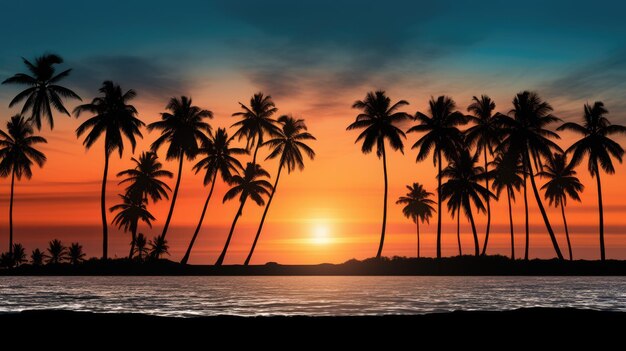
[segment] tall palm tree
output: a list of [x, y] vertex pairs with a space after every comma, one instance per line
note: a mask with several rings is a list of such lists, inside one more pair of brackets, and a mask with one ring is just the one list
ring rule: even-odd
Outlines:
[[440, 177], [448, 179], [441, 186], [440, 192], [443, 200], [448, 200], [448, 209], [451, 211], [456, 210], [459, 216], [461, 211], [455, 209], [462, 209], [469, 220], [471, 224], [473, 234], [475, 249], [475, 255], [479, 256], [479, 245], [477, 233], [471, 207], [472, 202], [478, 211], [482, 213], [486, 211], [483, 201], [487, 201], [487, 198], [494, 196], [491, 192], [479, 183], [486, 176], [483, 167], [476, 166], [478, 159], [478, 155], [471, 156], [468, 149], [463, 149], [458, 157], [451, 162], [440, 174]]
[[48, 254], [47, 260], [47, 264], [57, 264], [61, 263], [67, 259], [67, 247], [64, 246], [60, 240], [56, 239], [49, 242], [49, 246], [47, 250]]
[[61, 98], [72, 98], [82, 100], [79, 96], [71, 90], [57, 84], [64, 78], [70, 75], [71, 68], [57, 74], [54, 65], [63, 63], [63, 60], [60, 56], [53, 54], [44, 54], [43, 56], [37, 57], [34, 64], [24, 58], [22, 60], [31, 74], [22, 73], [18, 73], [2, 82], [2, 84], [17, 84], [29, 86], [28, 88], [21, 92], [10, 102], [9, 107], [12, 107], [26, 98], [21, 114], [24, 115], [30, 110], [32, 114], [28, 121], [35, 124], [38, 130], [41, 130], [41, 121], [42, 117], [46, 117], [51, 129], [53, 129], [54, 123], [52, 113], [52, 108], [69, 116], [71, 115], [64, 106]]
[[250, 148], [255, 147], [253, 155], [252, 163], [256, 163], [257, 154], [258, 150], [263, 143], [266, 135], [272, 136], [276, 136], [280, 130], [276, 125], [276, 120], [272, 119], [273, 114], [278, 111], [270, 95], [265, 96], [261, 91], [253, 95], [250, 101], [249, 106], [239, 103], [243, 111], [232, 114], [235, 117], [241, 117], [241, 120], [233, 124], [231, 127], [238, 127], [232, 138], [236, 137], [240, 140], [246, 138], [246, 150], [250, 151]]
[[157, 236], [152, 239], [149, 243], [150, 247], [150, 257], [156, 260], [160, 259], [165, 254], [169, 255], [169, 246], [166, 239], [162, 236]]
[[40, 167], [44, 165], [46, 158], [44, 154], [35, 148], [36, 144], [48, 142], [42, 137], [33, 135], [34, 131], [30, 124], [20, 115], [14, 115], [7, 124], [7, 132], [0, 130], [0, 176], [3, 177], [11, 176], [10, 204], [9, 205], [9, 254], [13, 253], [13, 205], [15, 177], [19, 181], [24, 176], [27, 180], [32, 177], [31, 165], [36, 164]]
[[509, 116], [500, 115], [497, 122], [502, 125], [504, 137], [502, 143], [498, 146], [498, 150], [511, 155], [519, 155], [528, 174], [535, 198], [558, 259], [563, 259], [557, 240], [542, 202], [535, 180], [533, 167], [540, 171], [542, 167], [542, 159], [547, 160], [551, 158], [554, 151], [561, 151], [560, 147], [549, 138], [560, 139], [559, 135], [548, 129], [549, 125], [560, 120], [560, 119], [550, 113], [553, 111], [551, 105], [544, 101], [534, 92], [525, 91], [517, 94], [513, 101], [513, 108], [509, 112]]
[[436, 99], [432, 98], [429, 102], [429, 109], [430, 117], [418, 111], [414, 118], [420, 123], [408, 129], [407, 133], [416, 132], [421, 132], [425, 133], [412, 147], [412, 149], [420, 148], [416, 160], [418, 162], [425, 160], [432, 151], [434, 164], [438, 166], [437, 211], [437, 258], [441, 258], [441, 223], [442, 209], [441, 178], [443, 157], [449, 161], [457, 157], [458, 152], [462, 147], [462, 134], [457, 127], [466, 123], [466, 116], [455, 110], [456, 106], [455, 102], [449, 97], [445, 96], [440, 96]]
[[549, 180], [540, 188], [545, 191], [545, 196], [549, 201], [550, 205], [561, 208], [564, 226], [568, 246], [569, 256], [569, 260], [573, 259], [569, 233], [564, 208], [566, 204], [568, 196], [576, 201], [580, 201], [579, 193], [583, 191], [584, 187], [576, 176], [576, 171], [573, 170], [574, 164], [567, 164], [567, 160], [566, 155], [559, 153], [555, 153], [553, 158], [549, 159], [542, 172], [537, 174]]
[[615, 169], [611, 157], [616, 158], [621, 164], [625, 150], [618, 143], [611, 139], [611, 136], [626, 133], [626, 127], [622, 125], [612, 124], [605, 115], [609, 113], [602, 102], [596, 102], [592, 105], [587, 104], [584, 106], [583, 125], [572, 122], [565, 123], [556, 130], [569, 130], [581, 135], [581, 139], [577, 141], [567, 149], [566, 153], [572, 153], [572, 157], [571, 164], [578, 165], [587, 154], [588, 156], [588, 169], [592, 177], [596, 178], [597, 184], [599, 217], [599, 234], [600, 242], [601, 260], [605, 261], [604, 224], [600, 170], [604, 170], [608, 174], [615, 174]]
[[123, 135], [127, 138], [131, 144], [133, 154], [136, 146], [136, 136], [143, 137], [139, 129], [145, 124], [137, 118], [137, 111], [135, 107], [127, 102], [136, 97], [136, 93], [133, 89], [123, 92], [120, 86], [110, 81], [105, 81], [99, 91], [103, 95], [93, 99], [91, 103], [81, 105], [75, 108], [74, 113], [78, 118], [83, 112], [93, 115], [79, 126], [76, 130], [77, 138], [87, 132], [83, 144], [88, 150], [104, 133], [104, 155], [105, 159], [101, 192], [101, 211], [103, 230], [103, 259], [108, 259], [108, 231], [106, 213], [106, 185], [110, 155], [117, 150], [121, 159], [124, 149]]
[[167, 170], [163, 170], [161, 162], [158, 161], [158, 156], [153, 152], [142, 152], [139, 158], [131, 158], [131, 162], [135, 163], [135, 167], [122, 171], [117, 174], [118, 177], [127, 176], [119, 184], [123, 184], [130, 183], [125, 190], [128, 197], [138, 197], [143, 199], [147, 202], [149, 197], [155, 203], [163, 198], [168, 199], [167, 191], [171, 191], [169, 186], [158, 178], [172, 178], [173, 174]]
[[[483, 153], [484, 159], [484, 170], [486, 175], [488, 172], [488, 154], [492, 156], [494, 148], [497, 146], [500, 140], [500, 131], [498, 127], [497, 118], [494, 118], [493, 111], [496, 106], [495, 102], [487, 95], [481, 95], [480, 99], [474, 96], [471, 103], [466, 110], [474, 115], [468, 117], [469, 122], [475, 124], [465, 131], [465, 140], [471, 148], [475, 143], [477, 153]], [[491, 210], [489, 198], [486, 201], [487, 214], [486, 235], [481, 255], [485, 255], [488, 244], [491, 221]], [[489, 177], [485, 177], [485, 188], [489, 190]]]
[[407, 185], [408, 192], [405, 196], [401, 196], [396, 202], [396, 204], [401, 204], [405, 205], [402, 210], [404, 216], [411, 219], [416, 224], [417, 244], [417, 258], [420, 258], [420, 234], [419, 221], [428, 223], [434, 211], [434, 201], [429, 198], [434, 194], [425, 190], [422, 184], [416, 182], [411, 185]]
[[71, 244], [68, 250], [68, 259], [71, 264], [76, 265], [77, 265], [85, 261], [85, 257], [86, 255], [83, 251], [83, 246], [78, 243], [71, 243]]
[[239, 199], [240, 205], [232, 224], [223, 250], [215, 264], [218, 266], [222, 265], [227, 251], [237, 222], [242, 213], [245, 203], [249, 197], [259, 206], [263, 206], [265, 203], [264, 196], [269, 196], [273, 188], [271, 184], [266, 180], [261, 178], [270, 177], [268, 172], [263, 169], [260, 165], [249, 162], [244, 171], [243, 176], [235, 175], [231, 178], [232, 187], [228, 190], [224, 196], [223, 202], [233, 199], [239, 195]]
[[231, 140], [224, 128], [219, 128], [214, 136], [212, 133], [199, 151], [199, 154], [205, 155], [193, 168], [196, 174], [202, 170], [205, 169], [204, 184], [205, 186], [211, 183], [211, 187], [206, 200], [197, 226], [195, 230], [187, 250], [180, 264], [187, 264], [192, 249], [203, 222], [209, 202], [213, 192], [218, 173], [224, 182], [229, 182], [233, 174], [238, 174], [238, 171], [243, 168], [240, 162], [233, 156], [247, 153], [245, 149], [230, 147]]
[[511, 259], [515, 260], [515, 249], [514, 230], [512, 212], [511, 199], [515, 200], [515, 191], [519, 191], [524, 183], [524, 179], [520, 176], [524, 174], [524, 169], [521, 161], [518, 155], [512, 155], [513, 157], [498, 152], [493, 162], [495, 168], [493, 172], [493, 180], [492, 187], [496, 192], [498, 199], [501, 195], [502, 191], [506, 189], [508, 205], [510, 230], [511, 248]]
[[406, 100], [401, 100], [392, 104], [391, 99], [386, 95], [384, 91], [380, 90], [375, 92], [368, 92], [364, 100], [358, 100], [351, 107], [362, 110], [354, 122], [347, 127], [347, 130], [364, 129], [357, 138], [355, 143], [362, 141], [361, 151], [365, 154], [369, 154], [376, 145], [376, 156], [383, 159], [384, 189], [383, 217], [380, 242], [376, 257], [380, 259], [384, 243], [386, 227], [388, 183], [386, 151], [385, 148], [385, 140], [387, 140], [392, 150], [403, 152], [404, 147], [402, 138], [406, 138], [405, 134], [397, 125], [404, 121], [410, 119], [410, 115], [404, 112], [397, 111], [398, 109], [409, 104]]
[[143, 221], [145, 223], [151, 228], [152, 226], [151, 221], [155, 220], [154, 216], [146, 208], [147, 201], [143, 198], [129, 194], [124, 195], [119, 195], [123, 202], [110, 208], [111, 212], [119, 211], [115, 216], [111, 224], [117, 225], [119, 229], [122, 229], [126, 232], [131, 231], [131, 245], [128, 259], [132, 259], [132, 255], [133, 255], [139, 221]]
[[190, 97], [182, 96], [180, 98], [172, 97], [165, 108], [171, 112], [160, 113], [162, 120], [147, 125], [148, 131], [157, 130], [161, 131], [161, 135], [151, 144], [152, 151], [156, 153], [160, 147], [166, 143], [169, 143], [166, 155], [166, 160], [179, 160], [179, 164], [177, 178], [168, 214], [163, 229], [161, 236], [165, 239], [173, 213], [182, 176], [183, 162], [185, 157], [190, 161], [196, 157], [200, 145], [208, 140], [206, 133], [210, 133], [211, 129], [210, 125], [203, 120], [206, 118], [213, 118], [213, 113], [192, 104], [192, 100]]
[[16, 243], [15, 243], [13, 247], [12, 258], [13, 264], [17, 267], [26, 262], [27, 262], [25, 250], [22, 244]]
[[315, 156], [314, 150], [304, 143], [308, 140], [316, 140], [314, 136], [307, 132], [307, 127], [303, 119], [294, 119], [293, 117], [284, 115], [277, 120], [281, 125], [282, 129], [275, 138], [266, 141], [263, 145], [268, 145], [272, 150], [266, 160], [280, 157], [278, 169], [274, 185], [264, 210], [262, 218], [250, 251], [245, 261], [244, 265], [248, 265], [255, 249], [258, 240], [269, 208], [276, 190], [283, 166], [287, 168], [288, 174], [297, 168], [304, 170], [304, 162], [303, 151], [312, 161]]
[[143, 261], [149, 255], [149, 251], [146, 245], [147, 245], [147, 240], [144, 234], [140, 233], [136, 235], [135, 242], [135, 250], [133, 253], [139, 261]]

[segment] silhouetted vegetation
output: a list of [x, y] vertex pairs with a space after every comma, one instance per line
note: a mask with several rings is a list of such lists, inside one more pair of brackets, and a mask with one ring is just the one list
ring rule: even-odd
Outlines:
[[67, 247], [64, 246], [60, 240], [56, 239], [50, 241], [47, 250], [48, 256], [47, 254], [46, 263], [49, 264], [58, 264], [64, 262], [68, 257]]

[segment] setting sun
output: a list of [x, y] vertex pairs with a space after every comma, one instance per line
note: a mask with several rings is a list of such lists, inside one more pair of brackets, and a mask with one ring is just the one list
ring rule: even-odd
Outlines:
[[315, 244], [326, 244], [330, 243], [329, 231], [329, 227], [325, 224], [321, 223], [317, 223], [313, 228], [312, 233], [312, 242]]

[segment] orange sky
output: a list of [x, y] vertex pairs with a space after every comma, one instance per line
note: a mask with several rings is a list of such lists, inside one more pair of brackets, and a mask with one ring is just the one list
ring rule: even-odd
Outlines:
[[[363, 97], [366, 91], [348, 91], [333, 98], [341, 103], [325, 104], [314, 96], [273, 97], [281, 113], [291, 113], [306, 120], [309, 130], [319, 140], [311, 144], [318, 154], [314, 162], [307, 161], [305, 171], [282, 176], [252, 263], [275, 261], [282, 263], [342, 262], [352, 258], [362, 259], [373, 256], [378, 246], [382, 209], [383, 179], [381, 162], [373, 154], [361, 155], [359, 146], [354, 144], [357, 133], [344, 130], [357, 114], [350, 107], [352, 102]], [[44, 248], [49, 240], [57, 237], [67, 244], [76, 240], [83, 244], [88, 256], [101, 256], [101, 234], [99, 201], [103, 160], [102, 143], [98, 142], [92, 150], [85, 151], [72, 132], [87, 116], [76, 119], [55, 114], [55, 131], [43, 130], [49, 144], [42, 148], [49, 158], [44, 168], [35, 170], [33, 179], [16, 184], [15, 217], [15, 242], [23, 243], [29, 252], [36, 247]], [[403, 217], [395, 200], [406, 192], [405, 185], [417, 181], [423, 183], [429, 191], [435, 192], [435, 169], [430, 159], [420, 164], [415, 163], [415, 152], [409, 149], [418, 136], [413, 134], [408, 137], [404, 156], [398, 152], [389, 155], [389, 216], [384, 255], [415, 256], [416, 244], [414, 224]], [[191, 172], [192, 163], [185, 163], [179, 197], [168, 236], [172, 260], [180, 259], [192, 234], [208, 190], [202, 186], [202, 177]], [[570, 202], [566, 209], [575, 258], [597, 258], [599, 254], [597, 234], [596, 184], [582, 167], [577, 170], [586, 187], [581, 204]], [[237, 206], [235, 202], [221, 203], [226, 186], [218, 183], [190, 263], [213, 263], [222, 248]], [[210, 122], [214, 128], [230, 126], [236, 119], [229, 116], [238, 110], [237, 101], [247, 102], [257, 88], [244, 81], [223, 80], [200, 88], [193, 93], [194, 103], [213, 111], [216, 117]], [[622, 185], [626, 169], [620, 164], [614, 177], [603, 174], [607, 253], [608, 258], [626, 258], [626, 238], [623, 231], [626, 220], [623, 215], [626, 190]], [[242, 263], [248, 251], [263, 210], [248, 201], [236, 230], [225, 263]], [[508, 218], [505, 200], [493, 205], [493, 228], [488, 253], [509, 254]], [[531, 257], [554, 257], [553, 252], [533, 197], [529, 197], [531, 220]], [[441, 88], [422, 87], [417, 89], [387, 90], [393, 99], [405, 98], [410, 102], [406, 112], [423, 111], [429, 97], [445, 91]], [[130, 166], [130, 148], [121, 160], [112, 156], [106, 207], [116, 204], [121, 189], [114, 174]], [[9, 181], [2, 179], [0, 185], [0, 250], [7, 249]], [[143, 121], [149, 123], [157, 119], [167, 99], [142, 98], [135, 101]], [[455, 221], [446, 213], [443, 217], [443, 255], [456, 255]], [[109, 256], [123, 257], [127, 252], [130, 235], [111, 227]], [[581, 117], [582, 101], [551, 101], [558, 116], [573, 120]], [[139, 231], [151, 238], [160, 233], [169, 205], [167, 201], [148, 208], [158, 218], [152, 230], [141, 224]], [[523, 255], [523, 203], [519, 195], [514, 210], [517, 256]], [[436, 224], [422, 226], [422, 255], [433, 256]], [[500, 111], [508, 111], [512, 96], [524, 87], [516, 86], [494, 95]], [[550, 207], [549, 214], [563, 252], [566, 248], [560, 211]], [[461, 107], [467, 106], [472, 94], [484, 93], [451, 87], [450, 92]], [[473, 250], [469, 224], [462, 218], [462, 237], [465, 253]], [[148, 148], [157, 135], [144, 130], [144, 139], [139, 144], [135, 154]], [[485, 216], [476, 217], [481, 245], [484, 239]], [[276, 173], [277, 163], [263, 161], [262, 166], [272, 174]], [[15, 111], [6, 109], [4, 101], [0, 110], [4, 122]], [[573, 139], [565, 134], [560, 146], [567, 147]], [[175, 164], [163, 161], [171, 172], [176, 170]], [[259, 154], [264, 158], [269, 152], [263, 148]], [[82, 94], [85, 101], [94, 96]], [[327, 235], [327, 240], [320, 240], [319, 235]]]

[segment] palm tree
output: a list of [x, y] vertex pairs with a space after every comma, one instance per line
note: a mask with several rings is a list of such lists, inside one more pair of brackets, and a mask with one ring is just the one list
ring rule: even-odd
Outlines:
[[203, 222], [209, 202], [213, 192], [218, 173], [224, 182], [229, 182], [233, 174], [238, 174], [238, 170], [243, 168], [241, 164], [233, 155], [239, 155], [247, 153], [245, 149], [229, 147], [231, 140], [224, 128], [219, 128], [215, 135], [210, 135], [209, 139], [202, 147], [199, 151], [199, 154], [205, 155], [193, 168], [196, 174], [202, 170], [205, 169], [204, 184], [205, 186], [211, 183], [211, 187], [206, 200], [197, 226], [195, 230], [187, 250], [180, 264], [187, 264], [192, 249]]
[[422, 132], [426, 133], [412, 146], [412, 149], [420, 148], [416, 160], [418, 162], [425, 160], [429, 155], [432, 149], [434, 164], [438, 166], [437, 215], [437, 258], [441, 258], [441, 223], [442, 209], [441, 178], [443, 157], [449, 161], [457, 157], [458, 152], [462, 147], [462, 134], [456, 126], [466, 123], [466, 116], [455, 110], [456, 106], [455, 102], [449, 97], [445, 96], [439, 96], [436, 100], [432, 97], [429, 103], [429, 116], [418, 111], [414, 117], [420, 123], [408, 129], [407, 133], [416, 132]]
[[115, 216], [112, 222], [115, 225], [126, 232], [131, 231], [131, 245], [128, 259], [132, 259], [139, 220], [145, 223], [151, 228], [152, 226], [151, 221], [155, 220], [154, 216], [146, 209], [147, 200], [143, 198], [127, 194], [125, 195], [119, 195], [123, 202], [110, 208], [110, 212], [119, 211]]
[[534, 177], [533, 163], [539, 172], [542, 167], [542, 159], [550, 160], [554, 151], [561, 151], [560, 147], [548, 138], [560, 139], [557, 133], [547, 129], [548, 125], [561, 120], [550, 113], [553, 111], [551, 105], [544, 101], [534, 92], [525, 91], [517, 94], [513, 101], [514, 108], [509, 111], [509, 116], [500, 115], [497, 122], [503, 127], [502, 131], [505, 136], [497, 151], [501, 151], [511, 155], [510, 157], [521, 157], [524, 166], [529, 176], [534, 195], [555, 251], [559, 259], [563, 259], [559, 246], [543, 205]]
[[440, 192], [443, 200], [448, 200], [448, 211], [456, 211], [459, 216], [461, 208], [471, 223], [475, 248], [475, 255], [479, 256], [479, 243], [473, 215], [471, 208], [472, 202], [478, 211], [482, 213], [486, 211], [483, 201], [487, 201], [488, 198], [494, 196], [491, 192], [479, 183], [486, 176], [483, 167], [476, 166], [478, 159], [478, 155], [471, 156], [468, 149], [463, 149], [458, 157], [451, 162], [440, 174], [440, 177], [447, 178], [446, 182], [442, 184]]
[[402, 210], [404, 216], [411, 219], [416, 224], [417, 244], [417, 258], [420, 258], [420, 234], [419, 221], [428, 223], [434, 211], [434, 207], [432, 205], [436, 203], [429, 198], [434, 195], [433, 193], [426, 191], [420, 183], [415, 182], [413, 185], [407, 185], [408, 192], [405, 196], [401, 196], [396, 202], [396, 204], [401, 204], [405, 205]]
[[165, 254], [169, 255], [169, 247], [166, 239], [162, 236], [156, 236], [149, 242], [150, 248], [150, 254], [149, 254], [151, 258], [157, 260], [161, 258]]
[[143, 261], [149, 254], [148, 248], [146, 247], [147, 243], [147, 240], [144, 234], [141, 233], [137, 234], [137, 235], [135, 239], [135, 250], [132, 255], [136, 255], [136, 256], [139, 261]]
[[26, 255], [24, 247], [20, 244], [19, 243], [15, 243], [13, 247], [12, 258], [13, 263], [16, 267], [19, 266], [24, 263], [27, 262]]
[[284, 115], [277, 120], [281, 125], [282, 129], [275, 138], [266, 141], [263, 145], [268, 145], [272, 150], [266, 160], [280, 157], [278, 169], [274, 185], [264, 210], [262, 218], [250, 251], [245, 261], [244, 265], [248, 265], [255, 249], [258, 240], [269, 208], [276, 190], [283, 166], [287, 168], [288, 174], [297, 168], [304, 170], [304, 162], [303, 151], [312, 161], [316, 155], [313, 149], [306, 145], [304, 141], [311, 140], [316, 140], [314, 136], [307, 132], [307, 127], [303, 119], [294, 119], [293, 117]]
[[232, 138], [236, 137], [240, 140], [246, 138], [246, 150], [250, 151], [250, 148], [255, 147], [253, 155], [252, 163], [256, 164], [256, 159], [258, 150], [263, 143], [265, 135], [274, 136], [278, 135], [280, 130], [276, 125], [276, 121], [271, 117], [278, 111], [270, 95], [265, 96], [261, 91], [253, 95], [250, 101], [249, 107], [240, 102], [240, 105], [243, 111], [235, 113], [231, 116], [241, 117], [241, 120], [233, 124], [231, 127], [238, 127]]
[[43, 265], [43, 261], [47, 258], [47, 255], [39, 250], [37, 247], [36, 249], [32, 251], [30, 258], [31, 258], [31, 262], [33, 266], [39, 266]]
[[[475, 124], [465, 131], [465, 141], [470, 147], [476, 144], [476, 153], [483, 153], [484, 159], [484, 170], [486, 175], [488, 172], [488, 154], [493, 156], [493, 150], [498, 144], [500, 140], [500, 131], [498, 127], [497, 118], [494, 118], [493, 111], [496, 106], [495, 102], [487, 95], [481, 95], [480, 99], [474, 96], [471, 103], [466, 110], [474, 115], [468, 117], [469, 122]], [[485, 255], [488, 244], [491, 220], [491, 210], [489, 198], [486, 201], [487, 214], [486, 235], [481, 255]], [[489, 190], [489, 177], [485, 177], [485, 188]]]
[[381, 257], [384, 242], [386, 227], [388, 182], [386, 154], [385, 147], [385, 141], [386, 139], [393, 150], [403, 152], [404, 145], [401, 138], [406, 138], [405, 133], [396, 126], [406, 120], [410, 119], [410, 115], [404, 112], [397, 111], [398, 109], [409, 104], [406, 100], [401, 100], [393, 104], [384, 91], [380, 90], [375, 92], [368, 92], [364, 100], [358, 100], [351, 107], [362, 110], [354, 122], [347, 127], [347, 130], [364, 129], [357, 138], [355, 143], [362, 141], [361, 151], [365, 154], [369, 154], [376, 145], [376, 155], [383, 160], [384, 188], [383, 217], [380, 242], [376, 257], [377, 259]]
[[168, 199], [167, 191], [171, 191], [170, 187], [158, 178], [172, 178], [173, 174], [169, 171], [162, 169], [162, 164], [158, 160], [158, 156], [153, 152], [142, 152], [139, 158], [131, 158], [131, 162], [135, 163], [135, 167], [122, 171], [117, 174], [118, 177], [127, 176], [118, 184], [130, 183], [125, 190], [127, 195], [131, 197], [137, 196], [144, 199], [147, 203], [149, 197], [155, 203], [163, 198]]
[[36, 126], [38, 130], [41, 130], [41, 121], [42, 117], [46, 117], [52, 130], [54, 125], [52, 113], [52, 108], [69, 116], [71, 115], [64, 106], [61, 98], [72, 98], [82, 100], [79, 96], [71, 90], [57, 84], [64, 78], [70, 75], [71, 69], [68, 69], [56, 75], [54, 64], [60, 64], [64, 61], [60, 56], [53, 54], [44, 54], [43, 56], [37, 57], [34, 64], [24, 58], [22, 60], [32, 75], [24, 73], [19, 73], [3, 81], [2, 84], [17, 84], [29, 86], [28, 88], [21, 92], [10, 101], [9, 108], [23, 100], [27, 99], [20, 114], [24, 115], [30, 110], [32, 113], [29, 122], [33, 122]]
[[243, 176], [235, 175], [232, 177], [230, 182], [232, 186], [224, 195], [223, 202], [230, 200], [239, 195], [239, 199], [240, 205], [232, 224], [223, 250], [215, 264], [218, 266], [222, 265], [227, 251], [237, 222], [242, 213], [245, 204], [248, 198], [251, 198], [257, 205], [262, 206], [265, 204], [264, 196], [269, 196], [273, 189], [271, 184], [267, 180], [259, 178], [270, 177], [269, 173], [263, 169], [260, 165], [249, 162], [244, 171]]
[[537, 174], [549, 180], [540, 188], [545, 191], [545, 197], [549, 200], [549, 204], [561, 208], [564, 226], [568, 246], [569, 256], [569, 260], [573, 259], [571, 246], [565, 212], [564, 208], [566, 204], [568, 196], [576, 201], [580, 201], [579, 193], [583, 191], [584, 187], [576, 176], [576, 171], [573, 170], [574, 164], [567, 164], [567, 160], [566, 155], [559, 153], [555, 153], [553, 158], [549, 159], [547, 165], [544, 165], [544, 170]]
[[71, 244], [68, 251], [68, 258], [70, 263], [74, 265], [77, 265], [83, 262], [85, 259], [86, 254], [83, 251], [83, 246], [78, 243], [71, 243]]
[[614, 174], [615, 170], [611, 157], [616, 158], [621, 164], [624, 153], [624, 149], [618, 143], [611, 139], [613, 135], [626, 133], [626, 127], [622, 125], [612, 124], [605, 115], [609, 113], [602, 102], [596, 102], [592, 105], [587, 104], [584, 106], [583, 125], [569, 122], [562, 125], [556, 130], [569, 130], [581, 135], [581, 139], [577, 141], [567, 149], [566, 153], [572, 153], [572, 157], [571, 164], [578, 165], [587, 154], [589, 158], [588, 163], [588, 169], [592, 177], [596, 178], [598, 193], [599, 223], [599, 230], [601, 259], [605, 261], [604, 228], [604, 222], [600, 173], [601, 168], [608, 174]]
[[34, 131], [30, 124], [20, 115], [14, 115], [7, 124], [7, 132], [0, 130], [0, 176], [3, 177], [11, 176], [10, 204], [9, 205], [9, 254], [12, 254], [13, 244], [13, 205], [15, 177], [19, 181], [23, 176], [27, 179], [32, 178], [32, 172], [31, 167], [34, 163], [41, 167], [43, 166], [46, 160], [46, 156], [35, 148], [36, 144], [48, 142], [42, 137], [33, 135]]
[[88, 131], [83, 144], [88, 150], [104, 133], [104, 155], [105, 159], [101, 195], [101, 211], [103, 230], [103, 259], [108, 259], [108, 231], [106, 215], [106, 185], [110, 155], [117, 149], [121, 159], [124, 149], [123, 134], [131, 144], [133, 154], [136, 146], [135, 136], [143, 137], [139, 129], [145, 124], [137, 118], [137, 109], [132, 105], [127, 103], [137, 96], [133, 89], [123, 92], [120, 86], [110, 81], [105, 81], [99, 91], [103, 95], [93, 99], [91, 103], [81, 105], [75, 108], [74, 113], [78, 118], [84, 112], [94, 115], [81, 124], [76, 130], [77, 138]]
[[180, 98], [172, 97], [166, 106], [167, 112], [161, 113], [161, 121], [154, 122], [148, 125], [148, 131], [160, 130], [161, 134], [151, 145], [152, 151], [156, 153], [159, 148], [167, 142], [169, 144], [166, 155], [166, 160], [179, 160], [179, 164], [177, 178], [168, 214], [161, 235], [164, 239], [167, 233], [175, 205], [182, 175], [183, 163], [185, 157], [191, 161], [196, 157], [200, 145], [208, 140], [206, 133], [210, 133], [211, 129], [210, 125], [203, 120], [206, 118], [213, 118], [212, 111], [202, 109], [192, 104], [192, 99], [183, 95]]
[[67, 248], [63, 245], [61, 241], [57, 239], [55, 239], [49, 242], [49, 246], [47, 250], [48, 253], [47, 264], [58, 264], [63, 262], [67, 257]]
[[512, 212], [511, 199], [515, 200], [515, 191], [519, 191], [524, 184], [524, 180], [520, 174], [525, 174], [522, 163], [518, 155], [513, 155], [513, 158], [499, 152], [493, 162], [495, 168], [493, 172], [493, 182], [492, 187], [496, 192], [498, 199], [501, 195], [502, 191], [506, 189], [508, 205], [511, 243], [511, 259], [515, 260], [515, 253], [514, 230]]

